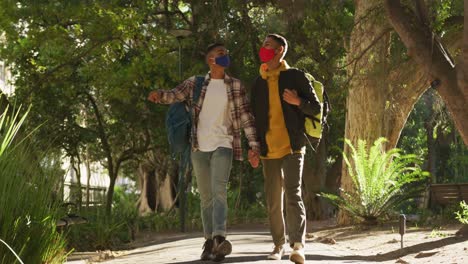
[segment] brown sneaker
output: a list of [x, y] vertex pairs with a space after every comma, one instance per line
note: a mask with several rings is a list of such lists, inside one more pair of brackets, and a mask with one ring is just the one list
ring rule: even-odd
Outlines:
[[211, 260], [214, 258], [213, 253], [213, 247], [214, 241], [211, 239], [207, 239], [204, 244], [202, 248], [203, 249], [204, 249], [202, 253], [200, 258], [202, 261]]
[[281, 260], [281, 259], [285, 254], [285, 250], [283, 246], [275, 246], [272, 252], [268, 255], [267, 259], [272, 260]]
[[215, 236], [213, 240], [214, 240], [213, 253], [214, 256], [213, 261], [219, 262], [225, 259], [225, 256], [231, 254], [232, 250], [232, 246], [231, 242], [225, 239], [225, 237], [221, 236]]

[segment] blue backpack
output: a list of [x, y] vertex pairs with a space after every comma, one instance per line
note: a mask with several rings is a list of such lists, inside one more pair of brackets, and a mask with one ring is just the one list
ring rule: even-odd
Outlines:
[[[187, 101], [172, 103], [166, 115], [166, 128], [171, 154], [175, 158], [177, 154], [181, 154], [190, 149], [191, 145], [191, 133], [192, 121], [191, 108]], [[195, 103], [198, 101], [204, 81], [205, 80], [203, 76], [196, 76], [196, 82], [195, 87], [193, 93], [193, 97], [192, 102]]]

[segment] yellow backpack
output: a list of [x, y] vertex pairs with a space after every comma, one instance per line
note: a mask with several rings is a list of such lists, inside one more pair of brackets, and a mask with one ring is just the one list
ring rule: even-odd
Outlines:
[[321, 109], [320, 113], [314, 116], [305, 116], [305, 131], [308, 137], [312, 139], [313, 143], [309, 141], [312, 148], [315, 151], [320, 141], [322, 134], [323, 127], [326, 123], [326, 119], [330, 110], [329, 100], [326, 92], [322, 83], [318, 81], [309, 73], [304, 73], [312, 85], [317, 96], [320, 102], [323, 105]]

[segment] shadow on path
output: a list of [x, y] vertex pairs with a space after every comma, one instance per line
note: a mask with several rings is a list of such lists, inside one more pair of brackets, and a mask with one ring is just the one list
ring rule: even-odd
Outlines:
[[[407, 247], [402, 250], [395, 250], [379, 255], [369, 255], [365, 256], [361, 255], [333, 256], [310, 254], [306, 254], [306, 259], [312, 261], [322, 261], [326, 260], [333, 261], [349, 261], [376, 262], [374, 261], [380, 262], [393, 260], [408, 255], [418, 253], [422, 251], [429, 251], [449, 245], [464, 242], [468, 240], [468, 237], [449, 237], [440, 240], [422, 243]], [[252, 256], [227, 257], [222, 263], [239, 263], [246, 262], [265, 261], [266, 257], [269, 252], [252, 252], [248, 254], [256, 254]], [[169, 262], [172, 264], [190, 264], [215, 263], [209, 261], [191, 260], [193, 261]], [[282, 258], [287, 260], [287, 257]]]

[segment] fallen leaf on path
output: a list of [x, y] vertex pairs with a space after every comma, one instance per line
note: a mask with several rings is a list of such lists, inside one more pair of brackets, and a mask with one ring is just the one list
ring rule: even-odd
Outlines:
[[393, 239], [386, 243], [391, 243], [389, 244], [393, 243], [397, 243], [400, 241], [398, 240], [394, 238], [395, 239]]
[[430, 252], [421, 252], [416, 255], [415, 258], [423, 258], [432, 256], [438, 253], [440, 251], [434, 251]]
[[400, 258], [395, 262], [398, 263], [404, 264], [408, 264], [410, 263]]
[[332, 238], [325, 238], [319, 242], [322, 242], [320, 243], [329, 244], [336, 244], [336, 241]]

